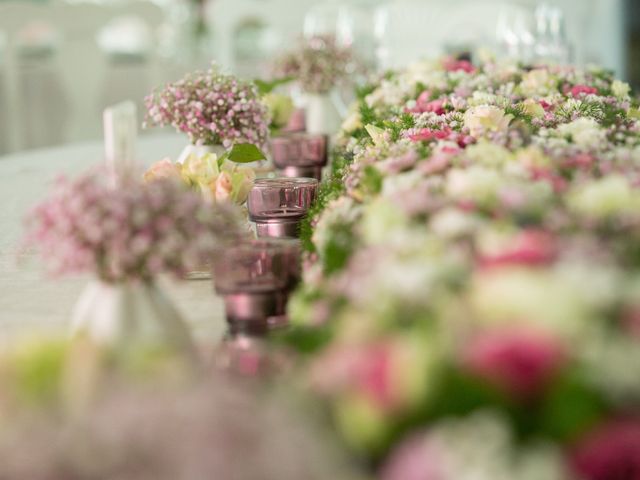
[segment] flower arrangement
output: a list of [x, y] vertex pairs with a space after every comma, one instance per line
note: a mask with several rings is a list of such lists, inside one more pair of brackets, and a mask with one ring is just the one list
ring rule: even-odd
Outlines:
[[235, 238], [241, 233], [235, 210], [224, 204], [213, 209], [200, 195], [189, 191], [179, 182], [169, 179], [143, 184], [133, 182], [117, 189], [109, 188], [101, 171], [93, 171], [73, 180], [59, 178], [50, 197], [34, 208], [28, 219], [27, 242], [38, 247], [54, 274], [91, 271], [104, 282], [113, 283], [128, 280], [148, 281], [161, 272], [171, 273], [180, 277], [202, 263], [222, 241]]
[[147, 110], [145, 126], [162, 126], [171, 125], [178, 131], [186, 133], [193, 144], [210, 145], [222, 145], [228, 149], [235, 144], [249, 143], [263, 149], [267, 142], [269, 133], [269, 121], [267, 108], [260, 100], [257, 90], [254, 84], [240, 80], [233, 76], [220, 73], [213, 67], [207, 71], [200, 71], [188, 74], [182, 79], [154, 92], [145, 99]]
[[288, 340], [310, 356], [304, 372], [312, 390], [327, 402], [335, 427], [351, 449], [377, 466], [377, 474], [385, 480], [512, 479], [542, 478], [564, 480], [636, 479], [640, 460], [640, 339], [638, 335], [640, 210], [640, 113], [628, 87], [601, 70], [569, 67], [539, 67], [532, 70], [492, 63], [478, 65], [450, 60], [419, 63], [389, 74], [364, 90], [339, 136], [340, 152], [304, 232], [303, 243], [308, 251], [303, 284], [289, 306], [295, 328]]
[[[178, 368], [174, 359], [159, 356], [158, 352], [132, 352], [116, 376], [112, 371], [95, 396], [87, 398], [86, 383], [90, 376], [104, 373], [93, 369], [93, 361], [102, 354], [98, 349], [50, 338], [15, 342], [0, 353], [0, 415], [4, 432], [0, 441], [0, 477], [6, 480], [31, 479], [61, 479], [110, 478], [116, 471], [119, 478], [130, 480], [157, 480], [207, 478], [324, 479], [355, 479], [337, 448], [324, 442], [321, 427], [303, 418], [299, 403], [282, 395], [265, 395], [260, 385], [211, 372], [197, 381]], [[255, 444], [251, 462], [246, 461], [245, 448]], [[20, 453], [26, 448], [33, 448], [33, 453], [27, 456]], [[299, 450], [303, 446], [303, 451], [295, 455], [284, 455]]]
[[297, 81], [304, 92], [315, 94], [324, 94], [328, 93], [347, 77], [353, 58], [350, 50], [337, 44], [335, 37], [328, 35], [320, 35], [305, 40], [294, 50], [285, 54], [276, 61], [274, 67], [274, 75], [279, 78], [289, 78]]
[[169, 178], [181, 181], [194, 190], [201, 193], [206, 200], [213, 203], [228, 202], [240, 205], [244, 204], [255, 178], [255, 172], [251, 167], [241, 166], [225, 158], [211, 153], [207, 153], [201, 156], [194, 154], [189, 155], [184, 163], [173, 163], [170, 159], [166, 158], [152, 165], [144, 174], [145, 183]]

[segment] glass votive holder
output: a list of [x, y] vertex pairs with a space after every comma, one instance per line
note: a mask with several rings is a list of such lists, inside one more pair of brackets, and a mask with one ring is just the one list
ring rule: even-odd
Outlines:
[[305, 121], [305, 112], [304, 108], [296, 108], [292, 113], [286, 126], [281, 130], [285, 133], [304, 132], [306, 128]]
[[295, 238], [299, 236], [300, 225], [317, 196], [318, 180], [311, 178], [263, 178], [255, 180], [252, 188], [248, 195], [247, 204], [250, 220], [255, 223], [257, 237]]
[[271, 141], [271, 153], [274, 165], [283, 176], [288, 177], [306, 177], [315, 178], [321, 180], [323, 167], [326, 166], [328, 157], [328, 136], [320, 134], [292, 133], [273, 138]]
[[213, 278], [216, 292], [224, 297], [225, 311], [230, 334], [244, 333], [252, 335], [263, 335], [275, 326], [280, 326], [283, 322], [288, 294], [298, 281], [300, 268], [299, 247], [293, 246], [291, 241], [276, 239], [246, 240], [222, 250], [213, 261]]

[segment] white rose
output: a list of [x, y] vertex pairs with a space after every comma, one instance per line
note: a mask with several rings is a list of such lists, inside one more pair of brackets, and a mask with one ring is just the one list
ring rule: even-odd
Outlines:
[[614, 95], [620, 99], [624, 99], [628, 98], [630, 93], [631, 89], [630, 85], [628, 83], [617, 80], [615, 80], [612, 84], [611, 88]]
[[513, 155], [505, 148], [499, 145], [487, 141], [481, 140], [477, 144], [469, 146], [466, 150], [466, 156], [475, 163], [490, 166], [500, 166], [508, 163], [514, 159]]
[[557, 130], [563, 137], [569, 137], [577, 145], [584, 148], [596, 148], [604, 142], [606, 141], [606, 134], [599, 126], [595, 119], [589, 118], [579, 118], [570, 123], [566, 124], [560, 125]]
[[348, 115], [342, 124], [342, 130], [348, 133], [356, 130], [362, 127], [361, 117], [359, 111], [354, 111]]
[[545, 113], [544, 108], [540, 104], [540, 103], [532, 99], [527, 99], [522, 103], [523, 107], [525, 113], [535, 118], [540, 118], [544, 117]]
[[482, 105], [469, 109], [464, 116], [464, 124], [469, 130], [471, 136], [478, 138], [490, 131], [499, 132], [506, 131], [513, 117], [512, 115], [506, 115], [504, 111], [498, 107], [487, 105]]
[[569, 193], [568, 200], [570, 208], [580, 214], [601, 218], [626, 212], [632, 211], [638, 206], [638, 197], [635, 195], [631, 186], [626, 178], [620, 175], [611, 175], [611, 176], [596, 180], [578, 187]]
[[555, 80], [547, 69], [541, 68], [543, 69], [535, 69], [524, 75], [519, 87], [522, 94], [526, 97], [536, 97], [545, 96], [555, 89]]

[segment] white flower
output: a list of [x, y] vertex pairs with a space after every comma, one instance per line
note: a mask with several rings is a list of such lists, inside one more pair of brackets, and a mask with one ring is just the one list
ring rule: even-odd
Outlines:
[[539, 97], [544, 96], [555, 90], [556, 79], [550, 74], [548, 70], [544, 68], [535, 69], [524, 75], [519, 87], [522, 95], [526, 97]]
[[457, 208], [448, 208], [438, 211], [431, 219], [429, 225], [431, 230], [437, 235], [447, 238], [455, 238], [473, 232], [478, 226], [480, 222], [473, 214], [467, 213]]
[[589, 118], [579, 118], [567, 124], [560, 125], [557, 130], [561, 135], [570, 139], [578, 146], [589, 149], [592, 148], [596, 148], [606, 141], [606, 132], [600, 128], [596, 120]]
[[630, 85], [627, 83], [619, 80], [615, 80], [611, 86], [612, 91], [615, 96], [621, 99], [628, 99], [631, 89]]
[[362, 127], [361, 117], [359, 111], [356, 110], [351, 112], [346, 118], [343, 122], [341, 128], [347, 133], [352, 132]]
[[360, 224], [361, 233], [365, 242], [369, 245], [374, 245], [381, 244], [389, 240], [395, 234], [397, 230], [404, 229], [408, 222], [408, 219], [402, 210], [386, 199], [379, 197], [366, 206], [364, 210], [364, 215]]
[[539, 118], [544, 117], [545, 111], [543, 107], [538, 102], [533, 99], [526, 99], [522, 104], [525, 113], [535, 118]]
[[632, 212], [638, 205], [638, 197], [634, 192], [627, 178], [620, 175], [611, 175], [611, 176], [589, 182], [574, 189], [568, 195], [568, 199], [569, 207], [574, 211], [582, 215], [603, 218], [627, 212]]
[[446, 179], [446, 190], [448, 195], [455, 199], [477, 201], [484, 201], [492, 199], [496, 197], [501, 181], [499, 173], [494, 170], [489, 169], [478, 166], [472, 166], [466, 169], [454, 169], [449, 172]]
[[497, 132], [506, 131], [513, 117], [512, 115], [505, 115], [504, 110], [494, 106], [486, 105], [482, 105], [471, 108], [464, 114], [464, 124], [469, 130], [471, 135], [477, 138], [482, 136], [486, 133], [492, 131]]
[[507, 164], [513, 160], [513, 155], [504, 147], [487, 141], [481, 140], [476, 144], [469, 146], [466, 150], [466, 156], [475, 163], [490, 166], [499, 166]]

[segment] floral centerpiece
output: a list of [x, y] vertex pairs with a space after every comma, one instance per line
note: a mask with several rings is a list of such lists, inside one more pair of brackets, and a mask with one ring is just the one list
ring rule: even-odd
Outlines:
[[188, 74], [182, 79], [155, 91], [144, 99], [148, 110], [144, 126], [173, 126], [176, 130], [187, 134], [192, 144], [200, 149], [188, 148], [180, 159], [184, 160], [190, 153], [208, 151], [220, 154], [237, 144], [249, 144], [259, 148], [265, 148], [268, 139], [269, 131], [268, 109], [260, 100], [255, 84], [221, 73], [214, 67], [206, 71], [199, 71]]
[[201, 156], [194, 154], [189, 155], [184, 163], [173, 163], [168, 157], [152, 165], [144, 174], [144, 182], [151, 182], [163, 179], [173, 179], [181, 181], [194, 190], [201, 193], [206, 200], [212, 203], [229, 202], [240, 205], [244, 204], [256, 176], [254, 169], [232, 162], [223, 156], [219, 157], [212, 153], [206, 153]]
[[482, 65], [449, 59], [419, 63], [389, 74], [361, 92], [360, 100], [339, 136], [340, 154], [334, 161], [334, 174], [323, 186], [303, 239], [308, 252], [303, 286], [289, 305], [295, 328], [288, 340], [307, 354], [309, 387], [325, 400], [334, 425], [351, 449], [369, 462], [384, 480], [523, 479], [635, 480], [640, 469], [640, 340], [638, 324], [640, 261], [637, 246], [640, 241], [640, 113], [627, 85], [602, 70], [544, 66], [532, 69], [489, 63]]
[[274, 75], [278, 78], [294, 79], [305, 94], [306, 122], [307, 131], [314, 133], [334, 134], [338, 129], [341, 116], [335, 102], [335, 90], [349, 75], [353, 62], [351, 50], [339, 45], [334, 36], [325, 35], [303, 40], [297, 49], [286, 53], [275, 62], [274, 69]]
[[190, 349], [189, 336], [176, 311], [156, 286], [155, 279], [161, 272], [181, 277], [208, 258], [228, 240], [234, 240], [241, 235], [237, 214], [228, 204], [212, 207], [199, 195], [186, 189], [184, 185], [171, 179], [148, 183], [130, 182], [116, 189], [107, 184], [103, 171], [93, 171], [73, 180], [60, 179], [49, 198], [35, 208], [28, 218], [28, 243], [38, 247], [46, 263], [53, 274], [90, 273], [95, 277], [77, 303], [73, 321], [73, 329], [105, 344], [126, 345], [134, 343], [137, 336], [142, 341], [163, 342], [179, 349]]

